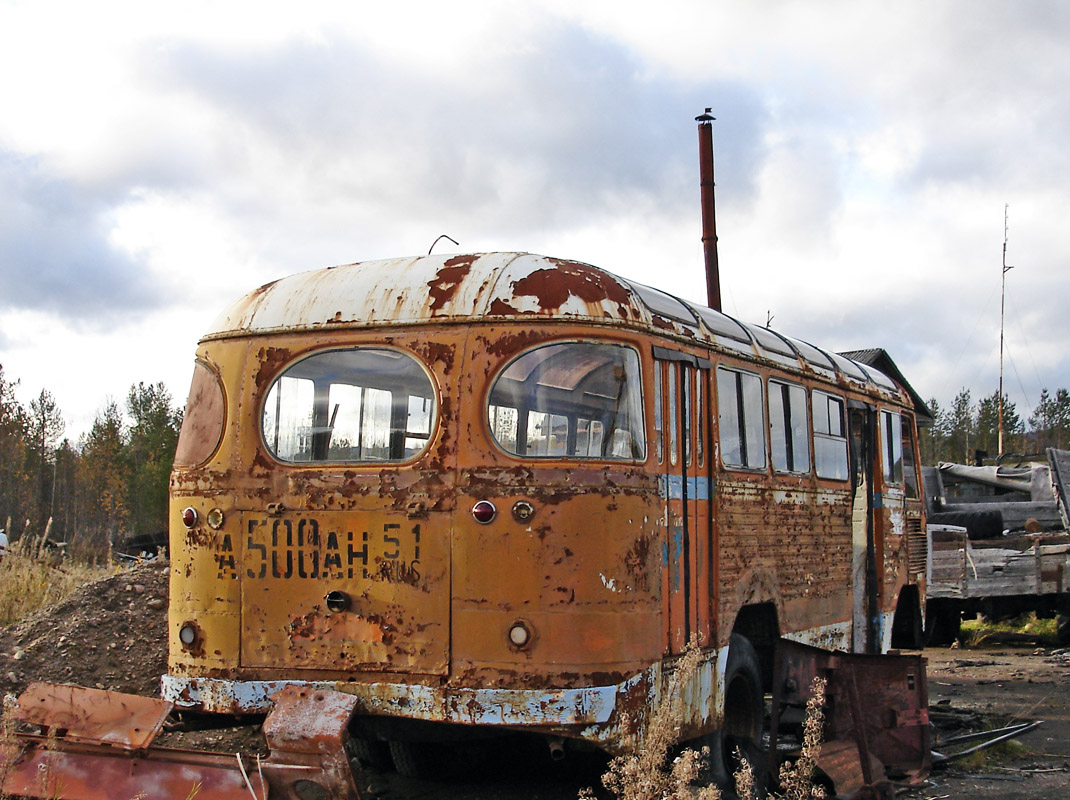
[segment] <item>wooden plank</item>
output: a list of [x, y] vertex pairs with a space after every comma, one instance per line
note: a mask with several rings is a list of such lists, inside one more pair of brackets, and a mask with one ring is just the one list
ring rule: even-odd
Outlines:
[[1070, 499], [1067, 494], [1067, 487], [1070, 482], [1070, 451], [1049, 448], [1047, 453], [1051, 470], [1051, 478], [1058, 508], [1064, 528], [1070, 530]]

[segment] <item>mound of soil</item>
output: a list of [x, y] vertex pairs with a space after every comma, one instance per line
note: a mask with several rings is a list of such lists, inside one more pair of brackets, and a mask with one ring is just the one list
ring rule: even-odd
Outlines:
[[167, 645], [168, 563], [147, 562], [87, 584], [59, 603], [40, 610], [16, 625], [0, 631], [0, 692], [18, 694], [33, 680], [66, 683], [149, 696], [159, 696], [159, 678], [166, 671]]

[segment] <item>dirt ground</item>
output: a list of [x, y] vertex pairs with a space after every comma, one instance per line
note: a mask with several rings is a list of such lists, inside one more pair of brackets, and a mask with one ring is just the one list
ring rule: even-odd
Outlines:
[[[1070, 798], [1070, 649], [1056, 649], [1019, 644], [1014, 646], [994, 645], [981, 649], [940, 648], [926, 650], [930, 707], [937, 711], [945, 707], [979, 712], [994, 725], [1010, 725], [1021, 722], [1042, 720], [1039, 727], [1017, 739], [1023, 752], [1016, 758], [992, 765], [979, 774], [967, 774], [953, 768], [933, 771], [932, 779], [935, 786], [911, 796], [928, 799], [977, 797], [1006, 798]], [[940, 750], [939, 742], [934, 742], [934, 749]]]
[[[926, 650], [931, 716], [940, 726], [934, 733], [942, 739], [963, 731], [950, 726], [955, 721], [984, 729], [1024, 721], [1043, 720], [1043, 725], [1019, 738], [1015, 752], [989, 762], [977, 773], [956, 768], [934, 769], [929, 785], [903, 794], [919, 800], [953, 800], [982, 797], [1008, 800], [1070, 797], [1070, 649], [1047, 648], [1020, 642], [1013, 645], [1000, 644], [981, 649], [947, 648]], [[42, 611], [15, 626], [0, 631], [0, 692], [17, 694], [32, 680], [46, 680], [155, 696], [166, 665], [167, 564], [146, 563], [88, 585], [58, 605]], [[435, 780], [423, 781], [403, 778], [392, 772], [367, 770], [359, 777], [365, 800], [562, 800], [574, 798], [582, 787], [597, 787], [606, 760], [596, 754], [578, 753], [561, 762], [552, 762], [544, 745], [521, 739], [463, 750], [441, 750], [434, 768]], [[264, 751], [256, 724], [246, 724], [191, 731], [176, 730], [163, 734], [158, 744], [234, 753]], [[203, 720], [190, 718], [185, 726], [198, 726]]]

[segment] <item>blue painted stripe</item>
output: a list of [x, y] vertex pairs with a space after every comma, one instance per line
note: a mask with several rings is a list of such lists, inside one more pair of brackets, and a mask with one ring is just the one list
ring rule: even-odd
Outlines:
[[873, 506], [875, 509], [879, 509], [883, 507], [883, 497], [882, 493], [873, 493]]
[[[658, 481], [658, 492], [660, 497], [667, 499], [683, 499], [684, 482], [681, 475], [660, 475]], [[687, 498], [708, 501], [711, 495], [711, 482], [709, 477], [687, 477]]]

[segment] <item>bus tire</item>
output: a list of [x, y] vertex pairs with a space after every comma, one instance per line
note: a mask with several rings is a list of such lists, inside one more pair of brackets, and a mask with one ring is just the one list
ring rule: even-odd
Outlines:
[[948, 646], [958, 639], [960, 633], [962, 613], [957, 603], [953, 600], [935, 599], [928, 602], [926, 617], [926, 646]]
[[389, 742], [389, 750], [396, 772], [403, 777], [421, 779], [430, 777], [433, 771], [431, 760], [431, 746], [426, 743], [393, 740]]
[[761, 744], [764, 721], [764, 694], [762, 685], [760, 664], [755, 649], [747, 638], [739, 634], [731, 634], [725, 674], [725, 707], [722, 728], [705, 738], [710, 750], [707, 769], [709, 781], [722, 789], [734, 791], [733, 774], [740, 767], [739, 752], [749, 764], [754, 775], [756, 788], [760, 791], [766, 785], [765, 762]]
[[383, 741], [356, 736], [351, 736], [348, 743], [350, 755], [357, 761], [362, 768], [369, 769], [380, 772], [387, 770], [391, 767], [392, 761], [388, 743]]

